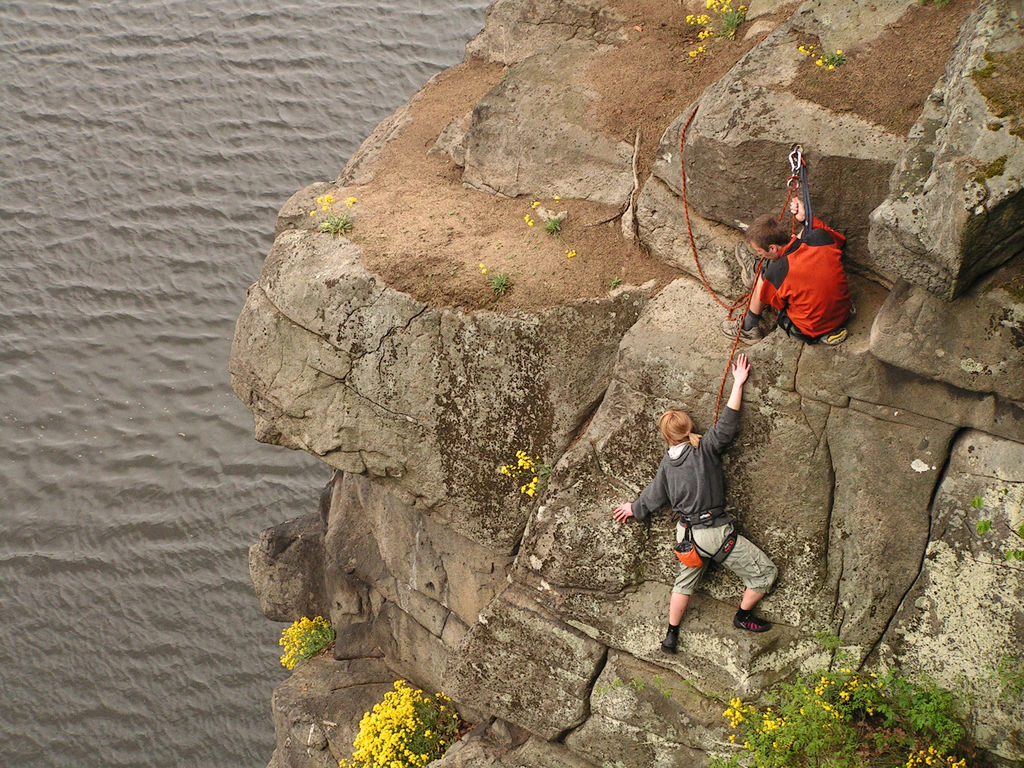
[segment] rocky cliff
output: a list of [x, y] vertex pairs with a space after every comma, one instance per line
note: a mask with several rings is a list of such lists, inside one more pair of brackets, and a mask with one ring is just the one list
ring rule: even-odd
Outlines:
[[[321, 612], [339, 632], [334, 657], [306, 661], [273, 695], [278, 744], [271, 766], [332, 766], [349, 753], [358, 718], [399, 676], [450, 695], [479, 729], [441, 762], [453, 766], [691, 766], [729, 747], [721, 697], [755, 698], [778, 680], [827, 661], [814, 635], [832, 632], [862, 665], [891, 665], [969, 694], [972, 737], [1002, 765], [1024, 765], [1024, 703], [1001, 698], [991, 679], [995, 659], [1024, 656], [1024, 566], [1003, 556], [1016, 547], [1024, 515], [1024, 131], [1020, 122], [1024, 45], [1019, 2], [956, 0], [944, 10], [899, 0], [754, 2], [736, 39], [689, 58], [682, 5], [635, 0], [496, 0], [463, 65], [437, 77], [371, 135], [335, 181], [300, 190], [282, 209], [272, 250], [238, 320], [230, 366], [235, 391], [254, 413], [256, 439], [310, 452], [337, 470], [318, 511], [264, 532], [249, 557], [264, 613], [281, 622]], [[850, 236], [846, 257], [858, 312], [841, 347], [805, 346], [776, 331], [746, 350], [752, 364], [737, 443], [726, 456], [728, 499], [749, 535], [781, 567], [778, 587], [761, 605], [777, 628], [763, 636], [740, 633], [729, 622], [742, 586], [728, 573], [714, 572], [690, 605], [676, 657], [657, 652], [674, 567], [671, 519], [617, 526], [609, 512], [650, 480], [662, 452], [654, 421], [667, 406], [684, 407], [704, 427], [712, 421], [731, 342], [717, 329], [725, 314], [696, 275], [682, 198], [679, 149], [683, 147], [692, 232], [708, 284], [725, 296], [743, 293], [742, 228], [785, 200], [786, 155], [800, 142], [810, 163], [815, 212]], [[508, 302], [490, 299], [475, 256], [497, 242], [535, 260], [517, 273]], [[555, 265], [543, 232], [519, 243], [532, 198], [570, 211]], [[351, 239], [316, 232], [314, 197], [357, 198]], [[534, 498], [496, 471], [523, 449], [554, 468]], [[831, 81], [796, 49], [809, 41], [850, 55]], [[605, 272], [587, 278], [586, 250], [569, 262], [561, 245], [586, 242]], [[658, 679], [658, 690], [614, 682]]]

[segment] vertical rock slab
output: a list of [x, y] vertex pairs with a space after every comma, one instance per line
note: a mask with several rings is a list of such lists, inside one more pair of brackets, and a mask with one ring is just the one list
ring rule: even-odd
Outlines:
[[914, 373], [923, 378], [937, 380], [971, 392], [993, 395], [1012, 404], [1024, 405], [1024, 259], [1018, 259], [998, 270], [957, 300], [948, 302], [923, 289], [904, 282], [897, 284], [875, 318], [871, 334], [870, 352], [879, 360]]
[[828, 555], [829, 582], [834, 588], [839, 637], [847, 644], [868, 652], [878, 642], [920, 569], [930, 531], [929, 502], [945, 460], [955, 429], [950, 425], [890, 409], [851, 401], [849, 408], [832, 410], [828, 420], [827, 437], [835, 472], [835, 493], [829, 530]]
[[[958, 691], [972, 702], [974, 739], [1012, 765], [1024, 752], [1024, 703], [1005, 675], [1019, 672], [1024, 655], [1024, 563], [1006, 556], [1007, 552], [1024, 548], [1019, 532], [1024, 522], [1024, 443], [996, 438], [976, 431], [966, 431], [957, 438], [932, 507], [932, 532], [920, 575], [902, 605], [881, 646], [883, 659], [898, 658], [905, 672], [928, 675], [943, 686]], [[981, 534], [977, 525], [985, 520], [991, 526]]]
[[653, 766], [686, 768], [704, 762], [708, 749], [729, 744], [720, 702], [703, 697], [689, 682], [662, 668], [641, 662], [619, 652], [610, 652], [608, 661], [597, 680], [591, 695], [591, 717], [565, 739], [569, 748], [601, 765]]
[[[742, 58], [720, 81], [703, 92], [696, 115], [687, 132], [685, 144], [688, 200], [698, 215], [742, 230], [761, 214], [777, 212], [785, 197], [786, 159], [794, 143], [802, 144], [811, 169], [811, 184], [816, 188], [814, 213], [848, 234], [847, 256], [870, 272], [877, 272], [883, 279], [889, 276], [874, 267], [867, 247], [868, 215], [886, 197], [888, 177], [903, 148], [904, 138], [853, 114], [836, 112], [798, 97], [787, 90], [796, 77], [799, 60], [798, 47], [808, 34], [836, 42], [852, 37], [863, 43], [880, 34], [884, 20], [897, 18], [910, 4], [891, 0], [873, 4], [870, 12], [842, 0], [824, 0], [802, 5], [798, 13], [774, 30], [765, 40]], [[671, 150], [660, 153], [664, 161], [655, 172], [676, 193], [680, 192], [678, 143]], [[722, 184], [722, 174], [727, 170], [730, 184]], [[671, 135], [666, 133], [665, 148], [672, 146]], [[671, 129], [678, 136], [682, 123]]]
[[1011, 0], [991, 0], [981, 3], [964, 26], [943, 80], [937, 85], [890, 178], [888, 197], [871, 213], [870, 242], [872, 257], [879, 270], [890, 272], [947, 300], [964, 293], [977, 277], [1024, 251], [1024, 125], [1021, 121], [1020, 91], [1024, 67], [1024, 31], [1020, 4]]
[[590, 687], [604, 660], [605, 647], [578, 631], [569, 627], [543, 609], [524, 592], [511, 586], [491, 603], [472, 627], [451, 661], [447, 674], [446, 690], [455, 698], [514, 722], [542, 738], [553, 740], [568, 729], [580, 724], [586, 718]]
[[507, 76], [475, 105], [465, 139], [464, 184], [511, 198], [521, 195], [558, 195], [609, 204], [623, 204], [632, 189], [632, 147], [597, 130], [589, 113], [597, 92], [587, 85], [585, 74], [596, 45], [575, 40], [531, 56], [509, 69]]

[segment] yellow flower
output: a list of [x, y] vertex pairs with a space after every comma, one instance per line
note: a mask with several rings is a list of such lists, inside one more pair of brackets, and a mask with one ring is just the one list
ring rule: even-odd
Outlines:
[[533, 227], [535, 222], [532, 219], [528, 221], [527, 224], [529, 227]]
[[557, 202], [561, 200], [560, 196], [559, 195], [555, 195], [553, 198], [554, 201]]
[[350, 208], [357, 203], [357, 198], [353, 196], [346, 198], [346, 207]]
[[696, 57], [698, 52], [694, 50], [690, 50], [688, 54], [691, 59], [697, 58]]
[[540, 206], [540, 202], [538, 201], [533, 201], [530, 208], [534, 209], [538, 208]]
[[567, 248], [566, 253], [567, 258], [572, 258], [576, 256], [576, 250], [574, 249], [568, 249]]
[[844, 52], [840, 49], [837, 49], [836, 51], [836, 55], [842, 55], [843, 53]]
[[819, 58], [819, 59], [816, 60], [815, 64], [820, 67], [821, 66], [824, 64], [823, 60]]
[[827, 67], [828, 70], [831, 71], [835, 69], [834, 65], [830, 64]]

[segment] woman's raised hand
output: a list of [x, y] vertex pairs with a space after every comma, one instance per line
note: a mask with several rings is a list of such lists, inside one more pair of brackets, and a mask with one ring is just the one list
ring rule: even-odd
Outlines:
[[742, 385], [746, 380], [749, 374], [750, 368], [749, 362], [745, 354], [741, 353], [736, 356], [732, 369], [733, 378], [736, 383]]

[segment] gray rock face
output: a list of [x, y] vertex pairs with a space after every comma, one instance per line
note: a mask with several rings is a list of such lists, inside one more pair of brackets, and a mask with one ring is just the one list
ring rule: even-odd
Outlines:
[[836, 472], [835, 492], [829, 536], [830, 583], [835, 584], [839, 634], [848, 644], [869, 650], [879, 639], [915, 577], [928, 541], [929, 527], [928, 504], [939, 472], [944, 464], [954, 429], [949, 425], [852, 401], [849, 408], [832, 411], [828, 426], [829, 446]]
[[511, 587], [493, 601], [467, 635], [452, 659], [448, 671], [448, 687], [454, 697], [513, 720], [536, 735], [551, 740], [585, 720], [587, 693], [604, 655], [604, 647], [580, 632], [562, 624], [526, 594]]
[[1005, 121], [1005, 107], [979, 92], [979, 81], [999, 93], [998, 80], [985, 81], [992, 55], [1010, 55], [1018, 72], [1024, 47], [1020, 4], [1007, 0], [981, 3], [963, 29], [955, 53], [921, 117], [909, 135], [906, 149], [891, 175], [889, 195], [871, 215], [870, 243], [872, 258], [880, 270], [891, 272], [948, 300], [965, 292], [977, 278], [1024, 250], [1024, 140]]
[[589, 110], [596, 95], [584, 85], [584, 74], [595, 48], [593, 43], [573, 41], [533, 55], [509, 69], [507, 77], [477, 103], [465, 136], [464, 184], [511, 198], [521, 195], [561, 196], [612, 204], [624, 203], [632, 190], [631, 146], [596, 131]]
[[877, 315], [871, 334], [871, 353], [880, 360], [911, 371], [921, 377], [945, 382], [963, 390], [993, 395], [1018, 406], [1024, 404], [1024, 296], [1024, 261], [1019, 260], [994, 274], [964, 296], [952, 303], [943, 301], [923, 289], [904, 283], [897, 285]]
[[728, 743], [728, 735], [721, 716], [722, 705], [700, 695], [684, 680], [663, 668], [639, 662], [624, 653], [610, 653], [608, 661], [597, 680], [591, 695], [591, 714], [585, 723], [566, 737], [566, 745], [575, 752], [588, 757], [599, 765], [645, 765], [686, 767], [705, 764], [707, 750], [713, 747], [724, 748]]
[[323, 579], [324, 550], [322, 541], [324, 529], [319, 513], [288, 521], [263, 531], [258, 542], [249, 549], [249, 572], [264, 614], [271, 620], [292, 622], [303, 617], [311, 617], [326, 614]]
[[[793, 54], [805, 33], [819, 36], [827, 48], [855, 36], [859, 43], [867, 42], [882, 31], [882, 19], [900, 14], [908, 6], [903, 0], [872, 4], [872, 12], [843, 0], [826, 0], [806, 4], [745, 56], [715, 85], [705, 91], [686, 135], [685, 154], [689, 203], [695, 212], [705, 218], [742, 230], [761, 214], [778, 212], [786, 198], [785, 182], [790, 170], [786, 159], [794, 142], [803, 144], [809, 165], [814, 214], [847, 234], [846, 256], [885, 281], [892, 275], [874, 263], [868, 252], [868, 214], [886, 197], [886, 181], [903, 148], [904, 139], [849, 113], [838, 114], [792, 95], [786, 89], [795, 77], [797, 62]], [[667, 131], [655, 175], [679, 193], [679, 136], [683, 121], [678, 121]], [[723, 169], [728, 169], [729, 184], [722, 184]], [[814, 193], [827, 185], [827, 194]], [[686, 232], [678, 223], [674, 230]]]
[[[931, 508], [932, 532], [920, 573], [883, 641], [884, 657], [898, 659], [906, 671], [928, 674], [941, 684], [969, 696], [976, 721], [975, 737], [1011, 765], [1024, 753], [1024, 703], [1005, 675], [1019, 670], [1020, 640], [1024, 635], [1024, 569], [1019, 561], [1005, 559], [1006, 553], [1024, 548], [1024, 541], [1019, 534], [1024, 521], [1024, 443], [1008, 441], [970, 430], [958, 436]], [[977, 525], [986, 520], [992, 527], [980, 534]]]
[[583, 301], [530, 315], [504, 315], [433, 309], [389, 288], [362, 267], [357, 246], [313, 233], [287, 230], [279, 235], [238, 321], [231, 367], [234, 391], [254, 411], [258, 439], [308, 451], [345, 472], [370, 473], [408, 502], [415, 501], [461, 534], [498, 551], [511, 551], [521, 534], [529, 507], [506, 493], [510, 484], [496, 471], [521, 449], [543, 458], [560, 454], [604, 389], [618, 341], [646, 301], [644, 291], [622, 290], [608, 299]]

